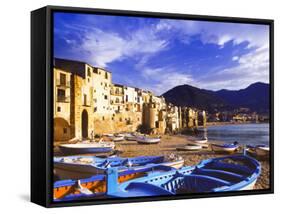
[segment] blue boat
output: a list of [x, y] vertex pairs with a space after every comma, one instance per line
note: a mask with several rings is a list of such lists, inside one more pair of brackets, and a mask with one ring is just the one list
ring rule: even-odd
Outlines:
[[[107, 175], [105, 174], [99, 174], [101, 175], [96, 175], [89, 178], [84, 179], [72, 180], [70, 179], [66, 180], [56, 181], [53, 186], [53, 191], [54, 201], [58, 201], [79, 200], [93, 198], [105, 197], [106, 189], [108, 188]], [[113, 174], [117, 177], [114, 178], [120, 183], [136, 178], [149, 175], [151, 173], [161, 172], [168, 171], [172, 170], [173, 168], [168, 166], [164, 166], [160, 164], [150, 164], [140, 168], [126, 169], [128, 170], [120, 172]], [[112, 180], [112, 175], [111, 178]]]
[[101, 174], [105, 172], [105, 170], [111, 167], [117, 167], [119, 171], [124, 171], [129, 168], [142, 166], [153, 163], [162, 163], [164, 160], [164, 156], [143, 156], [128, 158], [114, 157], [104, 158], [100, 158], [93, 156], [69, 156], [65, 157], [54, 157], [54, 164], [55, 174], [61, 179], [75, 179], [88, 178], [92, 176], [97, 174]]
[[116, 182], [110, 182], [111, 185], [107, 190], [109, 197], [139, 197], [150, 196], [169, 195], [214, 192], [218, 192], [233, 191], [254, 189], [253, 188], [261, 172], [261, 165], [256, 159], [243, 155], [235, 155], [231, 156], [204, 160], [196, 166], [185, 168], [185, 167], [179, 170], [173, 170], [166, 172], [155, 174], [150, 174], [149, 176], [131, 180], [116, 186]]
[[222, 144], [212, 143], [211, 146], [212, 150], [216, 152], [227, 153], [232, 153], [238, 150], [239, 148], [239, 143], [237, 142], [233, 142], [235, 143], [228, 143]]

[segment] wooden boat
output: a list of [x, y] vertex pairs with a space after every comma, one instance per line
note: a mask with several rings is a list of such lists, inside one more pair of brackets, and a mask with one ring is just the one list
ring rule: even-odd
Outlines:
[[142, 136], [138, 136], [136, 140], [137, 140], [137, 143], [142, 144], [157, 144], [159, 143], [161, 139], [157, 137], [152, 137]]
[[269, 146], [268, 146], [264, 144], [260, 144], [256, 145], [247, 145], [246, 148], [246, 152], [251, 155], [257, 157], [268, 157], [270, 152], [270, 150]]
[[115, 144], [112, 142], [108, 142], [90, 143], [86, 143], [80, 142], [82, 143], [70, 144], [63, 144], [59, 146], [59, 149], [65, 154], [77, 154], [94, 153], [103, 153], [110, 152], [115, 148]]
[[227, 144], [229, 143], [224, 144], [220, 144], [212, 143], [211, 146], [212, 150], [216, 152], [221, 152], [232, 153], [238, 150], [239, 146], [238, 142], [234, 142], [234, 143]]
[[137, 135], [133, 133], [126, 133], [124, 137], [126, 139], [124, 140], [131, 141], [136, 141], [138, 136], [139, 135]]
[[142, 156], [131, 158], [112, 157], [106, 158], [100, 158], [93, 156], [70, 156], [66, 157], [54, 157], [54, 167], [57, 176], [61, 179], [75, 179], [88, 178], [92, 176], [97, 174], [101, 174], [105, 172], [105, 170], [111, 167], [118, 167], [118, 171], [123, 171], [133, 167], [142, 166], [153, 163], [162, 163], [164, 160], [164, 156]]
[[202, 149], [202, 147], [203, 146], [199, 145], [188, 144], [182, 147], [178, 147], [177, 150], [180, 151], [196, 151]]
[[152, 173], [147, 176], [131, 180], [118, 185], [110, 179], [111, 174], [108, 178], [111, 182], [107, 189], [108, 196], [113, 197], [120, 197], [124, 198], [133, 197], [158, 196], [163, 195], [173, 195], [185, 193], [186, 194], [195, 193], [218, 192], [232, 191], [249, 190], [253, 188], [261, 172], [261, 164], [256, 160], [248, 156], [240, 155], [233, 156], [229, 156], [204, 160], [196, 166], [190, 167], [184, 167], [179, 170], [171, 170], [167, 172], [156, 173]]
[[203, 138], [200, 140], [195, 140], [196, 143], [200, 144], [204, 144], [208, 142], [208, 140], [205, 136], [205, 138]]
[[[53, 194], [54, 200], [57, 201], [78, 200], [80, 199], [91, 198], [104, 197], [106, 192], [107, 186], [107, 179], [105, 174], [99, 174], [101, 175], [96, 175], [89, 178], [84, 179], [72, 180], [71, 179], [58, 181], [54, 183]], [[160, 173], [166, 171], [174, 169], [171, 167], [159, 164], [151, 164], [148, 166], [142, 167], [129, 169], [121, 172], [117, 172], [117, 179], [118, 183], [122, 183], [126, 181], [148, 175], [153, 172], [154, 173]], [[115, 169], [117, 168], [112, 168]]]
[[124, 135], [118, 134], [117, 135], [113, 135], [115, 136], [111, 139], [115, 142], [119, 142], [124, 140]]
[[209, 146], [208, 139], [207, 138], [203, 138], [200, 140], [195, 140], [189, 143], [189, 144], [201, 146], [203, 148], [208, 148]]
[[119, 142], [124, 140], [124, 135], [122, 134], [105, 134], [102, 136], [104, 136], [115, 142]]

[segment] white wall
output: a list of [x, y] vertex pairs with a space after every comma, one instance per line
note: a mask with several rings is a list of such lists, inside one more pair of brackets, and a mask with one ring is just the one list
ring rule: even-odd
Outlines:
[[[114, 213], [214, 213], [265, 213], [270, 213], [280, 207], [281, 191], [280, 185], [281, 139], [280, 124], [276, 120], [281, 120], [280, 113], [280, 97], [277, 92], [281, 92], [280, 66], [281, 46], [280, 42], [281, 34], [281, 20], [279, 0], [255, 1], [236, 0], [231, 1], [221, 0], [172, 0], [168, 1], [160, 0], [73, 0], [28, 0], [22, 1], [8, 0], [1, 2], [0, 24], [1, 28], [0, 40], [1, 62], [1, 103], [0, 107], [1, 117], [1, 143], [0, 155], [1, 161], [1, 192], [0, 197], [2, 214], [8, 212], [43, 213]], [[275, 108], [276, 133], [275, 146], [276, 157], [275, 162], [275, 195], [265, 195], [242, 197], [215, 198], [194, 200], [165, 201], [161, 202], [113, 205], [105, 205], [46, 210], [28, 202], [29, 198], [30, 178], [29, 160], [30, 148], [30, 58], [30, 11], [46, 5], [60, 5], [136, 10], [212, 15], [275, 19], [275, 89], [276, 93]]]

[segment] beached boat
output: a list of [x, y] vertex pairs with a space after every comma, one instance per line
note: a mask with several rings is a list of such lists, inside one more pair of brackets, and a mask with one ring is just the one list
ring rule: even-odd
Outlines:
[[203, 138], [200, 140], [195, 140], [195, 143], [202, 144], [204, 144], [208, 142], [208, 139], [207, 138]]
[[119, 142], [124, 140], [124, 135], [122, 134], [105, 134], [102, 136], [106, 137], [115, 142]]
[[108, 142], [90, 143], [86, 143], [80, 142], [82, 143], [70, 144], [63, 144], [59, 146], [59, 148], [63, 153], [68, 154], [77, 154], [94, 153], [103, 153], [110, 152], [115, 148], [115, 144], [112, 142]]
[[190, 142], [189, 144], [197, 145], [202, 147], [203, 148], [208, 148], [209, 146], [208, 140], [205, 136], [205, 138], [203, 138], [200, 140], [195, 140]]
[[136, 140], [137, 140], [137, 143], [142, 144], [157, 144], [162, 140], [158, 137], [152, 137], [142, 136], [138, 136]]
[[[53, 196], [56, 201], [78, 200], [88, 198], [96, 198], [100, 196], [104, 196], [106, 192], [107, 186], [107, 180], [105, 174], [98, 174], [100, 175], [95, 175], [88, 178], [83, 179], [71, 180], [72, 179], [56, 181], [53, 188]], [[161, 172], [168, 171], [173, 169], [172, 167], [155, 164], [151, 164], [145, 167], [137, 168], [133, 168], [117, 173], [118, 184], [132, 179], [141, 177], [146, 176], [151, 173]]]
[[248, 190], [253, 189], [254, 186], [261, 172], [261, 164], [256, 160], [248, 156], [240, 155], [236, 155], [234, 156], [230, 156], [219, 158], [204, 160], [196, 166], [190, 167], [184, 167], [179, 170], [174, 170], [154, 174], [152, 173], [147, 176], [131, 180], [118, 185], [108, 176], [108, 178], [111, 182], [107, 190], [109, 197], [120, 197], [124, 198], [133, 197], [158, 196], [163, 195], [173, 195], [185, 193], [195, 193], [218, 192]]
[[251, 155], [253, 156], [262, 157], [268, 157], [270, 152], [270, 150], [269, 146], [268, 146], [264, 144], [259, 144], [257, 145], [247, 145], [246, 148], [246, 152]]
[[125, 137], [125, 140], [130, 141], [136, 141], [138, 136], [139, 135], [137, 135], [133, 133], [126, 133], [124, 137]]
[[105, 172], [105, 170], [111, 167], [118, 167], [118, 170], [121, 171], [127, 170], [129, 168], [133, 167], [142, 166], [153, 163], [162, 163], [164, 160], [164, 156], [142, 156], [130, 158], [113, 157], [105, 158], [100, 158], [93, 156], [69, 156], [67, 157], [54, 157], [54, 166], [57, 176], [61, 179], [73, 179], [88, 178], [96, 174], [100, 174]]
[[211, 146], [212, 150], [216, 152], [221, 152], [232, 153], [238, 150], [239, 149], [239, 145], [238, 142], [233, 142], [235, 143], [230, 143], [220, 144], [212, 143]]
[[188, 144], [182, 147], [178, 147], [177, 150], [180, 151], [196, 151], [202, 149], [202, 146], [200, 145]]

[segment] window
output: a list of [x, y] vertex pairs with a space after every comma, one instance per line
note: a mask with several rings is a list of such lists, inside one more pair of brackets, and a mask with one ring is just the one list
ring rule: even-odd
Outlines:
[[58, 89], [57, 93], [59, 97], [65, 97], [65, 90], [61, 89]]
[[119, 121], [122, 122], [122, 118], [120, 116]]
[[128, 102], [128, 95], [126, 95], [126, 102]]
[[97, 111], [97, 107], [95, 107], [94, 110], [95, 113]]
[[108, 74], [109, 73], [105, 72], [105, 78], [108, 79]]
[[57, 108], [57, 112], [61, 112], [61, 107], [59, 105]]
[[60, 73], [60, 85], [66, 85], [66, 74]]
[[85, 93], [83, 98], [85, 99], [83, 101], [84, 105], [87, 105], [87, 95]]
[[90, 77], [91, 77], [91, 70], [89, 66], [87, 69], [87, 76]]
[[104, 95], [104, 99], [106, 99], [107, 101], [108, 97], [107, 95], [106, 95]]
[[63, 134], [67, 134], [67, 128], [65, 126], [63, 129]]
[[105, 120], [105, 117], [103, 115], [102, 120]]

